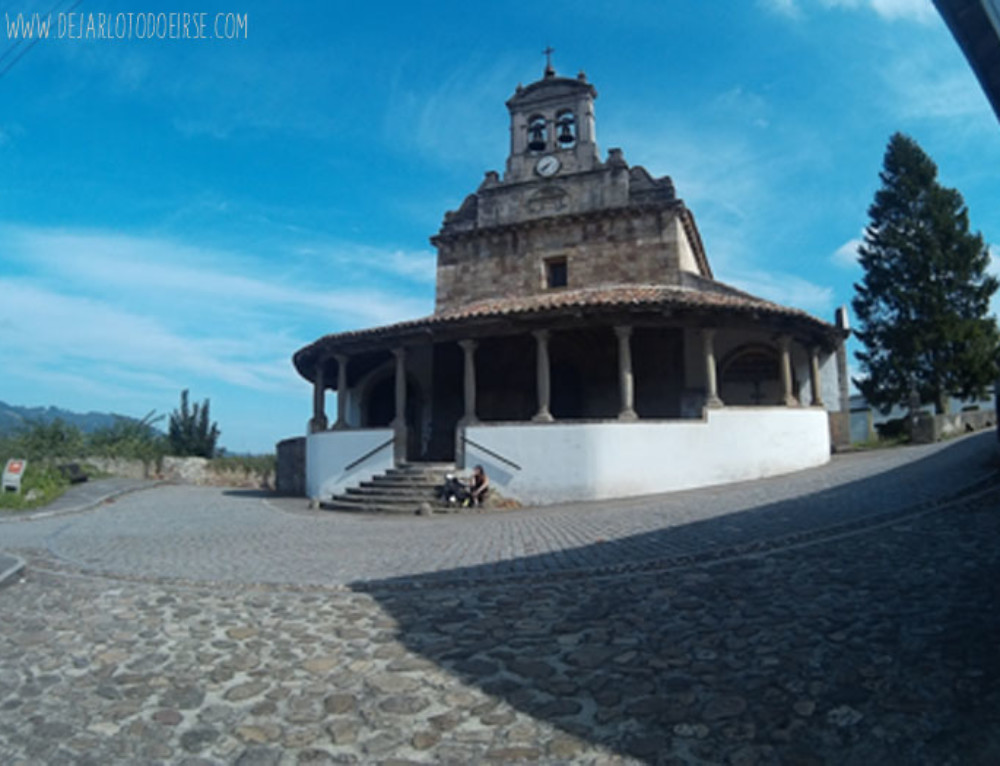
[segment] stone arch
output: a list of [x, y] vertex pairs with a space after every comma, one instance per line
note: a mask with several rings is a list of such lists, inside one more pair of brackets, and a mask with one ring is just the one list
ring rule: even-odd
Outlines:
[[[761, 343], [752, 343], [742, 345], [731, 351], [720, 363], [719, 394], [723, 402], [728, 406], [780, 406], [784, 402], [781, 375], [781, 353], [775, 346]], [[797, 389], [793, 378], [793, 390]]]
[[560, 149], [568, 149], [574, 147], [577, 141], [577, 124], [574, 112], [570, 109], [563, 109], [557, 113], [555, 125], [556, 131], [556, 139]]
[[540, 152], [546, 150], [548, 146], [549, 131], [548, 122], [544, 115], [540, 114], [534, 114], [528, 120], [528, 149], [533, 152]]

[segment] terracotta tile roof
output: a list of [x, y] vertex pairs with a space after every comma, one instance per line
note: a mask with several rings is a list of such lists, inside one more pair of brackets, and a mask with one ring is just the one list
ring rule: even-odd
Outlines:
[[717, 308], [748, 312], [762, 312], [773, 315], [794, 316], [819, 321], [804, 312], [755, 297], [719, 283], [713, 283], [718, 289], [710, 290], [679, 286], [649, 285], [627, 285], [552, 291], [530, 296], [504, 297], [479, 301], [454, 309], [438, 313], [421, 321], [438, 322], [480, 317], [538, 313], [546, 313], [559, 309], [636, 307]]
[[666, 309], [719, 311], [723, 313], [752, 314], [797, 320], [814, 331], [827, 335], [838, 333], [836, 328], [798, 309], [786, 307], [751, 295], [714, 280], [691, 278], [688, 286], [662, 285], [615, 285], [572, 290], [556, 290], [529, 296], [513, 296], [482, 300], [420, 318], [377, 327], [331, 334], [323, 337], [296, 353], [297, 360], [313, 356], [323, 347], [396, 336], [438, 327], [459, 326], [465, 322], [476, 320], [502, 319], [507, 317], [557, 314], [567, 310], [596, 312], [620, 309]]

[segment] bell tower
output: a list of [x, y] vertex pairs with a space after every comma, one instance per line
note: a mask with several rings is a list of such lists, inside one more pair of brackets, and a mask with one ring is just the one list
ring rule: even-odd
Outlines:
[[575, 79], [558, 76], [551, 63], [551, 47], [544, 51], [548, 60], [542, 79], [525, 87], [518, 85], [515, 94], [506, 103], [510, 116], [510, 151], [503, 180], [506, 184], [528, 181], [593, 170], [600, 165], [595, 133], [594, 104], [598, 92], [581, 71]]
[[621, 149], [611, 148], [605, 160], [600, 160], [595, 135], [594, 102], [598, 93], [582, 72], [575, 78], [559, 77], [551, 63], [551, 49], [546, 49], [547, 63], [541, 79], [526, 86], [520, 85], [506, 103], [510, 118], [510, 147], [503, 176], [490, 169], [474, 193], [467, 195], [459, 208], [446, 213], [439, 233], [430, 240], [438, 250], [436, 312], [451, 310], [479, 301], [518, 298], [613, 285], [678, 285], [684, 272], [712, 278], [693, 219], [676, 195], [670, 177], [654, 178], [641, 166], [628, 166]]

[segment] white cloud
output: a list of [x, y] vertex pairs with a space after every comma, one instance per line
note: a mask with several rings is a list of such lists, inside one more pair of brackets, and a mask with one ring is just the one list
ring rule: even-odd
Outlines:
[[863, 244], [863, 240], [859, 238], [854, 238], [847, 241], [834, 251], [830, 258], [831, 262], [840, 267], [847, 268], [852, 268], [858, 266], [858, 248]]
[[801, 10], [796, 0], [760, 0], [761, 5], [771, 11], [791, 18], [797, 18], [801, 16]]
[[[389, 144], [417, 152], [436, 161], [464, 162], [481, 169], [486, 158], [499, 156], [497, 150], [507, 144], [506, 120], [497, 94], [510, 94], [522, 61], [514, 54], [498, 57], [483, 57], [463, 62], [463, 66], [453, 68], [442, 80], [440, 70], [428, 71], [424, 63], [409, 61], [401, 62], [398, 74], [388, 98], [383, 123], [384, 138]], [[427, 88], [413, 84], [420, 81], [427, 81]]]
[[987, 125], [992, 129], [996, 127], [988, 103], [971, 70], [960, 64], [948, 64], [926, 55], [897, 57], [882, 71], [882, 77], [889, 92], [895, 94], [896, 99], [895, 108], [904, 119], [938, 119], [951, 120], [957, 128], [971, 120]]
[[736, 270], [731, 272], [726, 282], [753, 295], [773, 301], [782, 305], [796, 307], [814, 314], [828, 321], [832, 320], [833, 300], [833, 292], [831, 288], [818, 285], [795, 275], [778, 272], [768, 272], [757, 270]]
[[[927, 24], [932, 22], [936, 17], [936, 12], [930, 0], [818, 0], [818, 5], [825, 9], [839, 9], [872, 11], [887, 21], [903, 20]], [[762, 0], [762, 5], [772, 12], [792, 18], [800, 18], [803, 14], [805, 6], [817, 4], [808, 0]]]
[[[697, 213], [700, 223], [710, 215], [731, 225], [740, 225], [752, 220], [768, 195], [769, 183], [767, 176], [775, 168], [759, 145], [751, 144], [746, 133], [737, 129], [716, 131], [707, 131], [703, 125], [684, 117], [668, 114], [642, 119], [624, 112], [611, 117], [605, 131], [611, 138], [608, 146], [641, 147], [640, 153], [625, 151], [625, 158], [629, 163], [646, 167], [653, 176], [669, 175], [674, 182], [677, 194]], [[648, 132], [635, 127], [647, 123], [665, 126], [655, 140], [651, 140]]]
[[741, 86], [737, 86], [715, 97], [711, 105], [723, 115], [728, 115], [759, 128], [767, 128], [770, 124], [770, 105], [764, 97]]
[[829, 8], [866, 9], [872, 10], [882, 18], [890, 21], [899, 19], [924, 23], [929, 23], [936, 18], [936, 11], [933, 6], [931, 0], [820, 0], [822, 5]]
[[433, 289], [428, 287], [427, 262], [434, 273], [431, 254], [346, 244], [321, 243], [319, 251], [299, 250], [290, 245], [265, 257], [197, 246], [168, 239], [103, 231], [0, 225], [0, 297], [0, 327], [4, 327], [4, 341], [0, 346], [0, 365], [7, 391], [23, 400], [30, 395], [67, 406], [67, 396], [86, 400], [88, 406], [135, 413], [170, 402], [183, 387], [215, 395], [224, 403], [243, 397], [258, 397], [253, 407], [273, 408], [287, 396], [295, 403], [306, 389], [292, 367], [291, 356], [297, 348], [327, 333], [414, 318], [430, 312]]
[[256, 360], [260, 345], [270, 345], [273, 339], [237, 339], [213, 336], [199, 338], [181, 335], [171, 330], [160, 320], [131, 311], [120, 310], [95, 299], [69, 296], [38, 288], [22, 280], [0, 279], [0, 291], [5, 297], [2, 313], [15, 328], [6, 341], [4, 352], [12, 363], [17, 358], [38, 361], [46, 357], [58, 360], [69, 369], [81, 363], [111, 365], [129, 375], [141, 374], [150, 375], [162, 370], [216, 379], [228, 383], [260, 390], [273, 388], [278, 371]]
[[436, 255], [429, 251], [417, 251], [391, 250], [356, 244], [323, 244], [307, 248], [309, 253], [322, 256], [333, 267], [355, 271], [361, 267], [371, 272], [405, 279], [427, 286], [434, 285], [436, 280]]
[[[394, 322], [428, 312], [428, 303], [383, 289], [378, 283], [377, 274], [391, 273], [426, 282], [426, 275], [419, 273], [419, 255], [362, 246], [336, 258], [343, 269], [359, 270], [359, 263], [370, 266], [367, 283], [346, 288], [318, 289], [317, 284], [344, 284], [344, 273], [316, 268], [298, 283], [289, 284], [287, 274], [300, 270], [289, 261], [260, 263], [254, 256], [200, 248], [168, 240], [97, 231], [1, 227], [9, 248], [8, 257], [15, 256], [36, 270], [41, 266], [47, 282], [54, 275], [72, 291], [108, 297], [119, 303], [161, 307], [166, 304], [183, 305], [198, 301], [207, 313], [252, 314], [272, 311], [323, 318], [347, 328]], [[359, 249], [366, 251], [364, 260], [351, 257]]]

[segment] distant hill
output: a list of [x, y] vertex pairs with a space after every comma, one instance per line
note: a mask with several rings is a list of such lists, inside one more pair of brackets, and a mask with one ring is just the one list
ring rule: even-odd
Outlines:
[[110, 413], [89, 412], [84, 414], [74, 412], [54, 407], [21, 407], [0, 402], [0, 434], [11, 433], [32, 421], [46, 423], [59, 419], [65, 422], [76, 426], [86, 433], [113, 425], [116, 418], [135, 419]]

